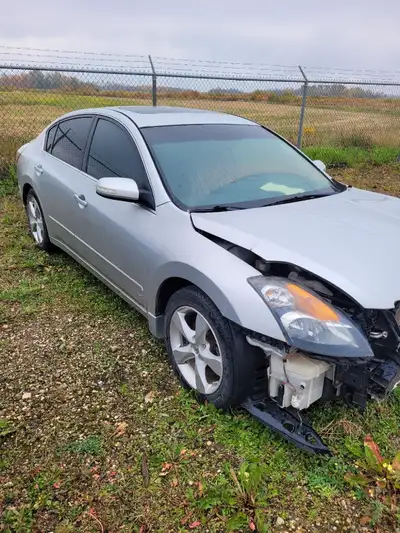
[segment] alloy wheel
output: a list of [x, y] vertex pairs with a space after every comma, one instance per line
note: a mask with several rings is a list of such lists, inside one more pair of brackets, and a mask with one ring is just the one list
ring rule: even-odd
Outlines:
[[32, 234], [37, 244], [42, 244], [44, 237], [44, 224], [42, 214], [39, 206], [35, 198], [31, 196], [29, 199], [27, 206], [28, 219], [31, 231]]
[[170, 324], [170, 340], [172, 353], [179, 370], [189, 386], [202, 394], [208, 395], [214, 393], [220, 385], [223, 373], [223, 365], [220, 348], [215, 334], [210, 324], [200, 312], [189, 306], [184, 306], [177, 309], [172, 316]]

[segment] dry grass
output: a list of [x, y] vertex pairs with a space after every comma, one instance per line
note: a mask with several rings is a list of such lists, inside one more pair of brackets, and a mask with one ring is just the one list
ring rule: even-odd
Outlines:
[[[305, 118], [304, 146], [328, 145], [337, 143], [342, 135], [362, 135], [368, 138], [373, 145], [386, 146], [398, 146], [400, 135], [400, 99], [354, 99], [309, 97]], [[151, 94], [134, 94], [130, 98], [127, 92], [108, 92], [95, 95], [88, 95], [47, 91], [0, 91], [0, 157], [7, 158], [14, 152], [19, 142], [34, 137], [51, 121], [66, 112], [76, 109], [117, 105], [151, 105]], [[296, 142], [300, 112], [299, 99], [290, 104], [248, 101], [235, 99], [225, 100], [200, 97], [195, 99], [170, 97], [161, 92], [157, 104], [200, 108], [220, 111], [246, 117], [272, 128], [292, 141]]]

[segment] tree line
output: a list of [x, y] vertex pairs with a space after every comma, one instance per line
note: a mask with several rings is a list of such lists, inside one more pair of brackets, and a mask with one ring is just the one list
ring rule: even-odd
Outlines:
[[[126, 83], [86, 81], [80, 77], [63, 74], [59, 72], [43, 72], [39, 70], [33, 70], [28, 72], [19, 74], [3, 74], [0, 78], [0, 88], [7, 89], [21, 89], [54, 90], [92, 94], [107, 91], [124, 91], [138, 93], [147, 93], [151, 91], [151, 84], [135, 85]], [[288, 101], [301, 97], [303, 90], [302, 86], [292, 88], [245, 91], [234, 88], [215, 87], [205, 91], [189, 90], [183, 87], [177, 87], [159, 86], [157, 90], [165, 96], [180, 96], [190, 98], [200, 98], [208, 95], [217, 99], [240, 99], [244, 97], [257, 101]], [[312, 84], [308, 85], [308, 95], [318, 97], [379, 98], [388, 98], [385, 94], [366, 87], [356, 86], [349, 87], [344, 84]]]

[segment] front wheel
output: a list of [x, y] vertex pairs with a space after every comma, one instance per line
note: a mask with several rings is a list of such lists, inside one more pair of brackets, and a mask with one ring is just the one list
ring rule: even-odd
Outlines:
[[227, 408], [241, 403], [253, 391], [256, 358], [255, 349], [246, 342], [244, 335], [239, 328], [223, 317], [213, 302], [197, 287], [189, 286], [178, 291], [172, 296], [167, 305], [165, 320], [165, 335], [167, 349], [172, 367], [185, 387], [194, 390], [201, 401], [206, 400], [221, 408]]

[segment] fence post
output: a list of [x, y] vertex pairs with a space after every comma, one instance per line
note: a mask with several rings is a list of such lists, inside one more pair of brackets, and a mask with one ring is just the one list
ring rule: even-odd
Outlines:
[[305, 81], [304, 81], [302, 98], [302, 102], [300, 116], [298, 133], [297, 146], [301, 150], [303, 131], [304, 119], [305, 113], [306, 103], [308, 88], [308, 80], [301, 66], [299, 66], [299, 69]]
[[150, 54], [149, 56], [148, 56], [152, 71], [152, 104], [153, 106], [157, 106], [157, 75], [154, 66], [151, 56]]

